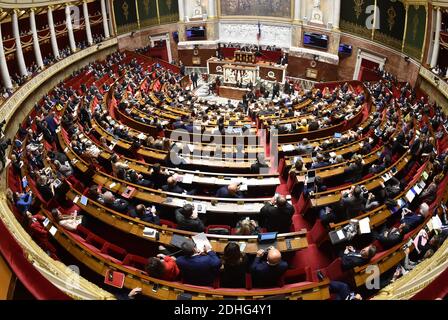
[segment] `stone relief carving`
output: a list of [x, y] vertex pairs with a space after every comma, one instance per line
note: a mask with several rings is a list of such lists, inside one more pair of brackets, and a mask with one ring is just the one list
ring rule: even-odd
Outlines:
[[[258, 28], [258, 24], [241, 24], [219, 23], [219, 36], [221, 42], [243, 43], [254, 44], [258, 44], [257, 38]], [[261, 24], [261, 37], [259, 43], [262, 45], [274, 45], [278, 47], [291, 47], [291, 26], [277, 26]]]

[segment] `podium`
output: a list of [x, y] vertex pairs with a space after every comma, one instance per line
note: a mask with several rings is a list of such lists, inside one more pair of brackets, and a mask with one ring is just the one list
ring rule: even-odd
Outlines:
[[251, 52], [248, 52], [237, 50], [234, 52], [234, 56], [235, 62], [242, 62], [255, 64], [256, 62], [256, 58], [255, 53]]
[[258, 71], [257, 66], [248, 66], [229, 64], [225, 64], [223, 67], [223, 72], [224, 80], [223, 78], [225, 84], [232, 84], [241, 83], [242, 85], [246, 85], [250, 83], [255, 83], [258, 76]]

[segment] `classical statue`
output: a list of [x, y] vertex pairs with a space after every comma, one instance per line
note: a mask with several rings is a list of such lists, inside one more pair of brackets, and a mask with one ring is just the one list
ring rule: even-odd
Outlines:
[[320, 9], [320, 0], [314, 0], [313, 8], [315, 8]]

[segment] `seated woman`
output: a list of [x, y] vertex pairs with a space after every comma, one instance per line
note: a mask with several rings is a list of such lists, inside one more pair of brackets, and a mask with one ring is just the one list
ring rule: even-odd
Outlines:
[[236, 235], [257, 235], [260, 231], [260, 229], [258, 223], [254, 220], [248, 219], [250, 218], [245, 218], [237, 223], [236, 228]]
[[245, 288], [245, 275], [248, 270], [248, 260], [245, 254], [240, 251], [240, 247], [237, 243], [233, 242], [229, 242], [224, 249], [224, 253], [221, 259], [222, 260], [221, 273], [221, 286], [228, 288]]
[[82, 215], [78, 215], [78, 213], [75, 209], [71, 214], [67, 215], [62, 214], [57, 208], [53, 208], [51, 212], [54, 218], [61, 226], [70, 231], [75, 231], [80, 224], [82, 223], [83, 217]]
[[180, 273], [180, 271], [176, 263], [176, 258], [163, 254], [159, 254], [155, 257], [148, 258], [148, 263], [145, 268], [149, 276], [159, 279], [169, 281], [173, 281], [177, 279]]

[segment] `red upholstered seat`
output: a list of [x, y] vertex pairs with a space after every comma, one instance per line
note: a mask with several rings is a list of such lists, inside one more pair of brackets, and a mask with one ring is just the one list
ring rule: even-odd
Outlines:
[[102, 246], [101, 253], [105, 256], [106, 256], [116, 263], [121, 263], [124, 259], [127, 254], [126, 250], [118, 246], [108, 242], [106, 242], [103, 247]]
[[123, 259], [122, 264], [123, 265], [127, 266], [125, 267], [130, 267], [137, 270], [144, 271], [145, 271], [145, 266], [147, 265], [148, 261], [148, 259], [137, 255], [131, 254], [127, 254], [125, 258]]
[[205, 233], [217, 234], [216, 233], [215, 231], [214, 233], [212, 229], [223, 229], [227, 230], [227, 231], [230, 236], [231, 232], [231, 227], [227, 225], [210, 225], [205, 227]]
[[320, 219], [317, 219], [314, 224], [312, 228], [307, 234], [308, 242], [310, 243], [314, 243], [319, 246], [328, 236], [328, 232], [321, 222]]
[[160, 225], [165, 225], [169, 227], [170, 228], [176, 229], [177, 228], [177, 224], [169, 220], [164, 219], [160, 219]]
[[345, 272], [342, 268], [342, 258], [338, 258], [335, 260], [329, 265], [325, 268], [324, 268], [322, 273], [327, 277], [331, 279], [332, 280], [346, 281], [348, 278], [348, 272]]
[[290, 267], [295, 268], [302, 268], [309, 267], [313, 270], [321, 269], [326, 266], [331, 262], [330, 258], [325, 255], [321, 250], [319, 250], [316, 244], [309, 244], [307, 248], [300, 250], [295, 252], [294, 256], [291, 261]]
[[299, 283], [297, 282], [311, 281], [309, 282], [317, 281], [317, 275], [313, 277], [313, 275], [312, 271], [310, 267], [306, 267], [302, 268], [296, 268], [287, 270], [283, 276], [281, 280], [281, 285]]
[[101, 250], [106, 242], [104, 239], [92, 233], [90, 233], [86, 240], [88, 244], [92, 245], [93, 246], [99, 250]]

